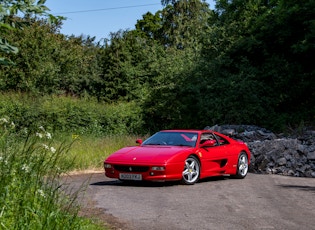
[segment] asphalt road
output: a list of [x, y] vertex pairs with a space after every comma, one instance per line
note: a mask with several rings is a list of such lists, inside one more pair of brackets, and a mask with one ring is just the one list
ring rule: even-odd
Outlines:
[[78, 201], [85, 207], [92, 206], [116, 222], [116, 229], [140, 230], [155, 229], [175, 230], [198, 229], [213, 229], [217, 230], [224, 229], [265, 229], [306, 230], [315, 229], [315, 179], [290, 177], [275, 175], [266, 175], [248, 174], [245, 179], [215, 178], [204, 180], [192, 186], [182, 185], [175, 183], [125, 183], [105, 177], [103, 173], [95, 173], [69, 176], [64, 183], [73, 192], [77, 191], [80, 186], [81, 190]]

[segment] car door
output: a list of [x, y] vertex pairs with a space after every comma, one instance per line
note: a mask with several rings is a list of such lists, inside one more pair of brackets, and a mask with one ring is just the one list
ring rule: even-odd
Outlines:
[[207, 176], [220, 175], [224, 174], [226, 168], [227, 162], [227, 152], [226, 145], [221, 143], [220, 142], [214, 134], [213, 133], [211, 139], [216, 141], [215, 142], [212, 146], [208, 146], [208, 145], [202, 147], [202, 143], [206, 138], [201, 137], [200, 146], [201, 146], [200, 150], [202, 154], [202, 173], [206, 175]]

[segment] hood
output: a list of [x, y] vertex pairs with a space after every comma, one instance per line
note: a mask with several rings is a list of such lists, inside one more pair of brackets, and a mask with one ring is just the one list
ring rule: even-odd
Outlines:
[[127, 164], [134, 163], [146, 163], [144, 164], [153, 163], [159, 163], [163, 164], [175, 155], [186, 152], [191, 147], [169, 146], [138, 146], [134, 147], [126, 147], [119, 150], [108, 157], [104, 162], [115, 163], [129, 163]]

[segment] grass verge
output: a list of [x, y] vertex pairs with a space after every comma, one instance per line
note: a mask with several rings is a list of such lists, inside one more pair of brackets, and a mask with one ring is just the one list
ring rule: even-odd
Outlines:
[[54, 141], [51, 134], [47, 132], [42, 126], [34, 132], [16, 133], [15, 124], [2, 117], [0, 120], [0, 219], [0, 229], [43, 229], [47, 230], [52, 229], [102, 229], [100, 225], [88, 219], [77, 216], [80, 208], [75, 201], [75, 197], [69, 197], [64, 192], [66, 188], [61, 183], [60, 176], [74, 168], [74, 159], [71, 160], [70, 150], [74, 142], [59, 142]]
[[130, 135], [113, 135], [101, 137], [94, 137], [90, 135], [84, 136], [72, 134], [64, 134], [59, 135], [60, 139], [59, 140], [61, 143], [65, 141], [68, 143], [74, 142], [73, 143], [66, 157], [68, 161], [73, 161], [71, 171], [96, 170], [103, 170], [103, 161], [111, 154], [121, 148], [127, 146], [132, 146], [136, 145], [135, 140], [143, 137], [142, 136]]

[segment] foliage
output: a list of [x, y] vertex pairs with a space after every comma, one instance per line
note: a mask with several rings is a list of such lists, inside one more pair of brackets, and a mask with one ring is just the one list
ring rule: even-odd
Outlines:
[[15, 19], [23, 22], [30, 21], [32, 25], [22, 30], [13, 31], [8, 35], [21, 49], [19, 53], [11, 58], [17, 65], [8, 67], [0, 66], [2, 70], [0, 74], [1, 78], [0, 85], [2, 91], [7, 91], [14, 90], [24, 92], [29, 92], [35, 94], [56, 94], [79, 95], [84, 95], [86, 91], [91, 95], [98, 95], [94, 88], [98, 83], [100, 79], [98, 78], [99, 70], [97, 56], [97, 51], [93, 43], [93, 38], [88, 38], [84, 39], [81, 37], [68, 39], [63, 35], [57, 32], [62, 24], [49, 24], [46, 20], [32, 19]]
[[153, 14], [150, 12], [146, 12], [148, 13], [144, 14], [142, 19], [137, 20], [137, 22], [135, 26], [136, 28], [135, 32], [137, 33], [137, 36], [147, 38], [145, 39], [152, 40], [159, 40], [161, 36], [161, 32], [163, 24], [162, 23], [162, 19], [160, 16], [160, 12], [155, 12], [157, 13]]
[[195, 62], [197, 58], [193, 51], [190, 51], [193, 53], [188, 53], [187, 50], [168, 49], [165, 51], [159, 51], [165, 53], [156, 60], [155, 67], [158, 70], [154, 79], [151, 84], [150, 94], [143, 105], [144, 116], [146, 124], [149, 127], [154, 131], [173, 127], [183, 128], [188, 125], [185, 120], [188, 117], [183, 113], [183, 109], [194, 105], [189, 103], [192, 98], [197, 98], [196, 92], [190, 92], [187, 88], [191, 86], [186, 85], [186, 79], [189, 79], [190, 69], [195, 69]]
[[[206, 42], [204, 53], [206, 59], [214, 58], [216, 65], [208, 66], [223, 74], [218, 74], [218, 78], [225, 78], [226, 82], [238, 75], [239, 80], [246, 78], [242, 85], [250, 90], [248, 92], [230, 93], [236, 98], [243, 98], [243, 105], [238, 107], [245, 111], [256, 111], [256, 116], [249, 116], [250, 123], [259, 122], [263, 125], [274, 128], [279, 128], [283, 125], [291, 122], [297, 124], [301, 121], [301, 117], [309, 121], [313, 120], [314, 112], [314, 98], [314, 91], [310, 88], [314, 87], [314, 67], [310, 66], [311, 55], [315, 47], [309, 44], [314, 43], [314, 1], [303, 2], [299, 1], [230, 1], [217, 1], [216, 17], [213, 21], [214, 25], [211, 31], [214, 39]], [[252, 95], [256, 95], [255, 104], [247, 104]], [[305, 44], [304, 49], [296, 50], [301, 44]], [[234, 122], [243, 122], [241, 118]], [[257, 106], [262, 108], [257, 112]], [[237, 117], [237, 113], [234, 113], [233, 117]]]
[[[36, 2], [35, 0], [31, 1], [23, 0], [2, 0], [0, 6], [0, 52], [3, 52], [7, 54], [11, 53], [15, 54], [18, 52], [18, 48], [14, 46], [10, 45], [7, 39], [4, 35], [10, 30], [19, 29], [23, 26], [27, 25], [27, 23], [16, 22], [14, 16], [19, 14], [22, 15], [32, 15], [32, 14], [45, 16], [48, 17], [51, 22], [53, 21], [62, 19], [62, 17], [56, 17], [46, 12], [50, 10], [44, 5], [47, 0], [39, 0]], [[0, 56], [0, 65], [5, 65], [14, 64], [9, 58]]]
[[71, 146], [65, 144], [55, 145], [51, 133], [46, 132], [43, 126], [34, 132], [24, 133], [25, 138], [16, 135], [20, 130], [11, 132], [16, 128], [11, 120], [3, 117], [0, 120], [0, 181], [1, 185], [0, 190], [0, 200], [1, 214], [0, 223], [1, 229], [83, 229], [87, 227], [93, 226], [91, 222], [88, 222], [78, 217], [78, 208], [75, 204], [75, 197], [69, 197], [65, 196], [60, 188], [65, 189], [65, 185], [61, 184], [60, 176], [69, 169], [71, 165], [71, 161], [67, 162], [63, 159]]
[[[315, 115], [314, 75], [315, 71], [312, 61], [315, 47], [315, 8], [314, 1], [282, 0], [263, 1], [257, 0], [216, 0], [216, 9], [210, 10], [208, 4], [201, 0], [162, 0], [163, 9], [155, 13], [147, 12], [136, 24], [134, 30], [113, 32], [109, 40], [102, 44], [89, 37], [66, 37], [58, 32], [62, 25], [60, 20], [51, 25], [47, 20], [31, 17], [10, 17], [17, 23], [26, 23], [30, 25], [23, 30], [6, 30], [6, 37], [20, 47], [21, 51], [17, 55], [7, 54], [10, 59], [15, 62], [16, 66], [0, 66], [0, 91], [30, 93], [34, 95], [22, 102], [1, 102], [3, 115], [8, 110], [19, 119], [19, 125], [27, 127], [40, 121], [54, 130], [70, 130], [77, 133], [93, 134], [100, 136], [106, 133], [145, 133], [164, 128], [202, 128], [207, 125], [229, 123], [250, 123], [272, 129], [283, 129], [285, 125], [313, 124]], [[51, 95], [54, 104], [50, 104], [47, 95]], [[60, 106], [55, 105], [58, 97]]]
[[102, 79], [103, 83], [98, 90], [101, 92], [102, 100], [109, 101], [114, 101], [121, 100], [125, 101], [138, 100], [142, 100], [146, 95], [148, 90], [147, 83], [151, 77], [150, 68], [151, 59], [147, 56], [150, 55], [151, 48], [145, 39], [133, 36], [133, 33], [126, 31], [119, 31], [119, 32], [111, 34], [111, 44], [105, 46], [101, 55], [100, 60], [102, 67]]
[[165, 46], [170, 47], [175, 47], [178, 49], [194, 48], [198, 50], [200, 43], [200, 35], [205, 31], [208, 26], [208, 18], [210, 17], [211, 13], [209, 6], [205, 1], [195, 0], [178, 0], [176, 1], [172, 1], [172, 4], [167, 5], [163, 10], [159, 12], [161, 19], [162, 23], [162, 27], [160, 31], [160, 39]]
[[55, 132], [66, 132], [80, 135], [85, 134], [93, 134], [96, 136], [100, 136], [114, 134], [121, 134], [138, 133], [142, 131], [142, 124], [143, 126], [141, 107], [134, 102], [123, 102], [115, 104], [110, 104], [98, 103], [89, 99], [82, 99], [58, 96], [50, 96], [40, 97], [24, 94], [0, 94], [0, 117], [10, 113], [11, 118], [16, 121], [15, 125], [21, 130], [25, 128], [32, 128], [40, 126], [44, 126], [47, 130]]

